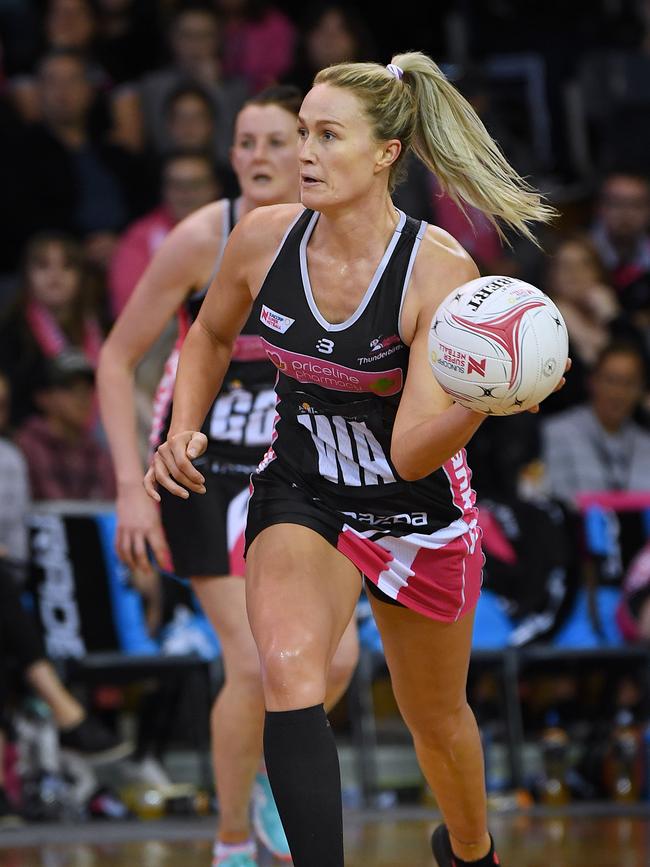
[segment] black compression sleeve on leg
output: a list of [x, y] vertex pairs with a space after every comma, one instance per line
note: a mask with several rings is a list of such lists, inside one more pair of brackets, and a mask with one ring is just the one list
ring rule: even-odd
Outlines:
[[264, 751], [269, 780], [290, 846], [294, 867], [344, 867], [340, 772], [335, 740], [322, 704], [304, 709], [266, 713], [264, 733]]

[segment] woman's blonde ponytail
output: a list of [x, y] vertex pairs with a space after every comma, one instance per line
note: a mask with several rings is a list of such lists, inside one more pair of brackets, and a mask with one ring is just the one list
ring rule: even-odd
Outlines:
[[[399, 139], [404, 144], [404, 153], [411, 149], [434, 174], [443, 188], [462, 208], [464, 203], [474, 206], [486, 215], [502, 235], [499, 220], [535, 242], [531, 226], [534, 222], [549, 222], [555, 215], [554, 209], [542, 201], [540, 194], [525, 181], [508, 162], [472, 107], [429, 57], [420, 52], [410, 52], [393, 56], [390, 68], [370, 63], [339, 64], [321, 71], [314, 81], [352, 89], [363, 102], [378, 140]], [[393, 189], [403, 158], [393, 168], [388, 188]], [[404, 72], [401, 78], [393, 72], [396, 67]]]
[[411, 147], [419, 158], [437, 177], [441, 185], [455, 200], [469, 203], [493, 219], [498, 218], [527, 237], [533, 239], [529, 224], [535, 222], [548, 222], [554, 215], [554, 209], [542, 202], [539, 194], [510, 165], [470, 104], [447, 79], [437, 65], [427, 56], [417, 51], [394, 56], [391, 62], [403, 70], [405, 83], [412, 88], [416, 112], [416, 122]]

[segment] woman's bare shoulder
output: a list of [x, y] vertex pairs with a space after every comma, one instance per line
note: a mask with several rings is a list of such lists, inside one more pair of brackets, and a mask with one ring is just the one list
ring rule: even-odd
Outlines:
[[228, 206], [228, 201], [223, 199], [204, 206], [191, 214], [176, 225], [168, 237], [174, 246], [185, 247], [195, 252], [205, 247], [214, 252], [222, 239], [225, 212]]
[[250, 244], [255, 244], [265, 248], [276, 248], [293, 222], [303, 212], [304, 208], [300, 203], [291, 203], [257, 207], [248, 213], [245, 217], [240, 220], [233, 234]]
[[426, 257], [432, 257], [438, 259], [441, 264], [452, 264], [453, 262], [472, 261], [470, 256], [460, 243], [451, 234], [440, 227], [429, 224], [423, 238], [422, 253]]
[[261, 206], [249, 212], [237, 222], [227, 242], [217, 279], [239, 284], [255, 295], [275, 257], [277, 251], [288, 229], [305, 208], [299, 204], [283, 204], [270, 206]]
[[440, 303], [453, 289], [479, 276], [478, 268], [468, 253], [453, 236], [436, 226], [429, 226], [424, 234], [420, 248], [417, 254], [404, 305], [401, 322], [402, 330], [410, 344], [421, 315], [429, 318]]
[[478, 270], [470, 255], [452, 235], [437, 226], [428, 226], [423, 238], [421, 246], [417, 256], [413, 273], [413, 285], [420, 289], [426, 287], [427, 294], [434, 292], [446, 294], [458, 285], [479, 276]]
[[257, 292], [275, 257], [277, 251], [289, 228], [304, 209], [301, 204], [281, 204], [283, 205], [264, 206], [256, 208], [239, 221], [231, 235], [224, 256], [224, 266], [228, 269], [232, 268], [235, 275], [245, 283], [253, 294]]

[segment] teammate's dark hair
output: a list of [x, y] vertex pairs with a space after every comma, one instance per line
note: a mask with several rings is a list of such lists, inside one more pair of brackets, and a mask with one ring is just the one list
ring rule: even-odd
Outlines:
[[287, 84], [280, 84], [276, 85], [271, 85], [254, 96], [246, 100], [244, 107], [252, 105], [264, 106], [269, 105], [276, 105], [284, 109], [297, 117], [299, 113], [303, 97], [299, 88], [293, 85]]

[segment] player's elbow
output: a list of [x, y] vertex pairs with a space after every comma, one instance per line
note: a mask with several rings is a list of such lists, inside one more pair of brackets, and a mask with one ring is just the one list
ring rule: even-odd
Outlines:
[[109, 377], [117, 371], [125, 371], [132, 374], [138, 362], [133, 358], [125, 350], [118, 345], [110, 334], [100, 349], [98, 360], [97, 373], [98, 381]]
[[422, 471], [413, 460], [412, 454], [409, 455], [408, 444], [398, 440], [398, 443], [393, 443], [391, 449], [391, 461], [400, 479], [410, 482], [417, 481], [428, 474]]
[[107, 341], [101, 346], [99, 354], [96, 375], [99, 380], [106, 378], [106, 377], [114, 367], [116, 360], [116, 356], [112, 348]]
[[411, 468], [409, 469], [401, 470], [397, 470], [398, 474], [403, 481], [411, 482], [415, 482], [423, 478], [426, 474], [421, 473]]

